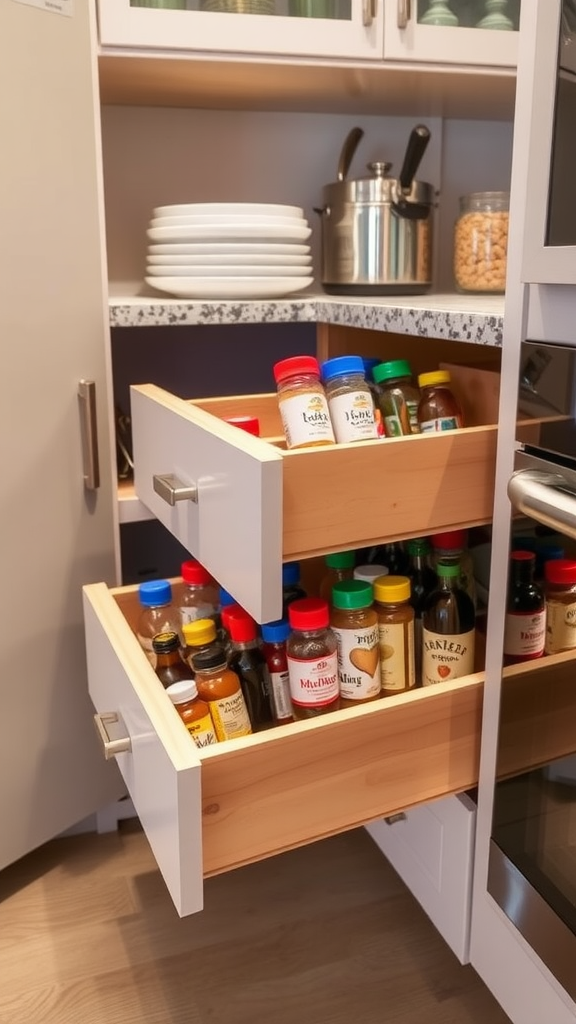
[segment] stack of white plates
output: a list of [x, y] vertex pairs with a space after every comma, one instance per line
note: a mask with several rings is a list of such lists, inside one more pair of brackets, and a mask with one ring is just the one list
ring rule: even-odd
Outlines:
[[210, 203], [158, 207], [154, 210], [147, 233], [148, 239], [146, 283], [155, 289], [182, 298], [277, 298], [300, 292], [313, 282], [312, 261], [309, 245], [305, 244], [312, 234], [302, 208], [281, 205], [238, 203]]

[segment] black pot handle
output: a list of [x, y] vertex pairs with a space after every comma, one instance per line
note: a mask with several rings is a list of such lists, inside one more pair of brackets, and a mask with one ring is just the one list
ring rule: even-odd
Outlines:
[[399, 182], [400, 190], [403, 195], [407, 195], [410, 191], [419, 166], [430, 139], [430, 130], [424, 125], [417, 125], [411, 132], [399, 177]]

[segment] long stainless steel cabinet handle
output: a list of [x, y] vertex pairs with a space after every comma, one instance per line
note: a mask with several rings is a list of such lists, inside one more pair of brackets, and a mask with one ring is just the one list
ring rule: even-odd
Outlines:
[[568, 489], [565, 479], [560, 473], [526, 469], [515, 472], [508, 482], [507, 492], [513, 507], [529, 517], [563, 534], [576, 539], [576, 494]]
[[377, 0], [363, 0], [363, 25], [368, 27], [372, 25], [377, 15]]
[[78, 393], [81, 421], [81, 429], [83, 460], [83, 467], [84, 485], [87, 490], [97, 490], [100, 485], [100, 475], [97, 430], [96, 401], [96, 386], [94, 381], [82, 379], [78, 385]]
[[397, 13], [397, 25], [400, 30], [405, 30], [411, 17], [411, 0], [398, 0]]

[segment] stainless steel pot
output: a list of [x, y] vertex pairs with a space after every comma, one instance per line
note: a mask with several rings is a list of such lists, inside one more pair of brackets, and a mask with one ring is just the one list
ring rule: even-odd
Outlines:
[[348, 168], [363, 133], [359, 128], [352, 129], [344, 143], [338, 164], [338, 180], [323, 187], [323, 207], [318, 211], [322, 224], [322, 285], [331, 294], [423, 294], [431, 287], [432, 217], [435, 191], [431, 184], [413, 180], [430, 137], [428, 127], [418, 124], [411, 133], [400, 174], [397, 179], [389, 176], [392, 164], [377, 161], [368, 165], [369, 177], [346, 180]]

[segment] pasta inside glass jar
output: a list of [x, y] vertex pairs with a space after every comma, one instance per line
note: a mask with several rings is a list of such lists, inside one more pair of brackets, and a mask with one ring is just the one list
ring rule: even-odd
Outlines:
[[460, 213], [455, 225], [454, 240], [454, 275], [457, 290], [463, 292], [505, 293], [509, 211], [509, 192], [479, 192], [460, 197]]

